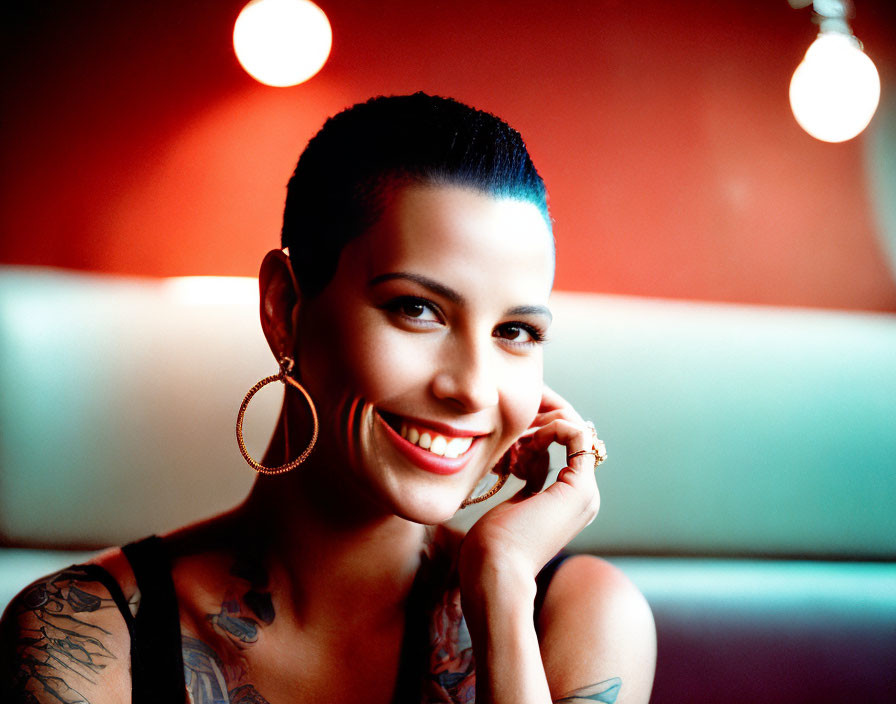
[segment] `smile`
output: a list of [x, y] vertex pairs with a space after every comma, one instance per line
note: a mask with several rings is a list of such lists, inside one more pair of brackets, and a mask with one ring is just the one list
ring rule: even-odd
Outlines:
[[387, 437], [398, 450], [420, 468], [438, 474], [453, 474], [462, 470], [472, 456], [470, 450], [482, 434], [458, 430], [443, 426], [437, 428], [397, 416], [383, 412], [377, 412], [377, 416], [381, 423]]
[[473, 437], [460, 437], [448, 438], [429, 430], [423, 429], [417, 426], [402, 422], [400, 430], [400, 436], [409, 442], [434, 454], [450, 458], [456, 458], [468, 451], [473, 441]]

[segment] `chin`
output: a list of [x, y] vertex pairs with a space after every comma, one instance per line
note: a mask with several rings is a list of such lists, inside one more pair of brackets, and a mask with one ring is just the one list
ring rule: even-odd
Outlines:
[[[463, 499], [459, 498], [449, 491], [437, 492], [429, 491], [413, 496], [408, 496], [406, 492], [402, 492], [404, 496], [392, 497], [391, 504], [392, 512], [397, 516], [408, 521], [423, 525], [437, 525], [445, 523], [454, 517]], [[436, 492], [440, 496], [434, 496]]]
[[395, 515], [411, 522], [426, 525], [435, 525], [447, 522], [453, 517], [471, 490], [468, 486], [470, 474], [482, 475], [488, 471], [478, 467], [482, 462], [477, 443], [471, 439], [467, 444], [469, 451], [466, 456], [444, 459], [409, 444], [392, 425], [396, 423], [389, 414], [381, 413], [368, 403], [364, 405], [359, 426], [364, 431], [360, 433], [359, 452], [355, 459], [364, 482], [378, 495], [383, 506]]

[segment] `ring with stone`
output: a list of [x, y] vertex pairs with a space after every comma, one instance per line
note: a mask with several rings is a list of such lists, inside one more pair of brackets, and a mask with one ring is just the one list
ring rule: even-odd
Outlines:
[[594, 425], [591, 421], [586, 421], [586, 426], [590, 428], [592, 433], [592, 445], [591, 449], [578, 451], [567, 455], [567, 463], [576, 457], [587, 454], [594, 456], [595, 468], [607, 459], [607, 454], [606, 445], [597, 435], [596, 429]]

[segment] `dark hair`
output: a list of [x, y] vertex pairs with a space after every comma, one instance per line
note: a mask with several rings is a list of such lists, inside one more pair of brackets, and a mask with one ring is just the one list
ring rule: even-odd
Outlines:
[[544, 184], [533, 164], [520, 134], [496, 116], [453, 100], [420, 93], [404, 96], [377, 97], [356, 105], [328, 119], [303, 152], [288, 185], [281, 244], [287, 247], [302, 294], [314, 297], [333, 279], [343, 247], [378, 219], [386, 195], [397, 186], [414, 183], [443, 184], [470, 187], [495, 196], [526, 200], [536, 204], [551, 227]]

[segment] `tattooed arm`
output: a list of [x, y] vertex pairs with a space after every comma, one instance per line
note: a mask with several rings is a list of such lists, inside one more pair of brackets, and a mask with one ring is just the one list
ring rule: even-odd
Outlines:
[[[526, 487], [512, 498], [490, 509], [469, 529], [461, 545], [458, 562], [464, 613], [468, 622], [476, 663], [476, 704], [542, 704], [554, 700], [610, 701], [631, 704], [648, 701], [655, 663], [655, 631], [651, 611], [637, 589], [616, 569], [595, 557], [579, 556], [565, 561], [554, 574], [538, 616], [537, 630], [532, 620], [537, 574], [550, 559], [596, 517], [600, 504], [595, 461], [602, 449], [594, 430], [566, 400], [545, 385], [539, 410], [529, 429], [505, 455], [506, 469], [526, 481]], [[549, 448], [555, 443], [564, 447], [570, 464], [559, 471], [556, 481], [544, 488], [550, 465]], [[622, 680], [611, 685], [602, 685], [615, 677]]]
[[510, 582], [514, 577], [505, 570], [494, 572], [494, 582], [484, 581], [464, 592], [464, 610], [471, 633], [476, 661], [476, 701], [497, 704], [504, 702], [561, 702], [565, 704], [647, 704], [651, 692], [656, 656], [655, 628], [650, 610], [640, 593], [616, 568], [596, 558], [581, 555], [568, 560], [556, 571], [538, 618], [537, 630], [532, 621], [533, 587], [527, 590], [525, 578]]
[[615, 677], [593, 685], [573, 691], [557, 700], [555, 700], [555, 704], [586, 704], [589, 702], [600, 702], [610, 704], [617, 702], [617, 699], [622, 686], [622, 682], [621, 678]]
[[622, 572], [605, 561], [589, 556], [576, 556], [563, 563], [552, 580], [539, 616], [538, 629], [542, 658], [554, 701], [563, 704], [589, 704], [594, 702], [622, 704], [647, 703], [650, 697], [656, 661], [656, 634], [652, 614], [646, 600]]
[[129, 667], [130, 638], [126, 623], [111, 593], [89, 568], [76, 565], [27, 586], [10, 604], [0, 622], [0, 692], [3, 701], [15, 704], [116, 704], [130, 702], [131, 691]]

